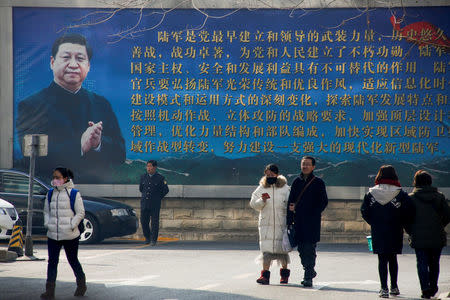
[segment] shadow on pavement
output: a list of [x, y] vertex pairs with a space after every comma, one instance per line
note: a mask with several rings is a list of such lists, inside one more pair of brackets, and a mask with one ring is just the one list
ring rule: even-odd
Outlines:
[[[323, 244], [319, 242], [317, 245], [317, 251], [324, 252], [360, 252], [364, 253], [372, 254], [368, 249], [367, 244]], [[402, 254], [415, 254], [414, 249], [412, 248], [407, 244], [403, 244]], [[450, 255], [450, 251], [449, 247], [444, 247], [442, 250], [442, 255]]]
[[156, 246], [145, 245], [143, 241], [135, 240], [106, 240], [99, 244], [89, 245], [80, 245], [80, 249], [87, 249], [91, 248], [100, 249], [113, 249], [135, 248], [143, 250], [167, 250], [172, 249], [181, 250], [179, 249], [188, 250], [246, 250], [250, 251], [259, 250], [259, 245], [257, 242], [227, 241], [171, 241], [159, 241]]
[[[344, 288], [334, 287], [328, 286], [324, 286], [326, 287], [323, 287], [319, 290], [326, 291], [346, 292], [348, 293], [355, 292], [371, 293], [378, 294], [378, 291], [370, 291], [366, 289], [360, 289]], [[416, 298], [407, 297], [405, 296], [400, 295], [396, 296], [390, 296], [390, 298], [395, 299], [403, 299], [414, 300], [418, 300], [422, 299], [420, 297]]]
[[[108, 246], [119, 245], [117, 244], [124, 245], [128, 244], [138, 246], [142, 246], [141, 249], [152, 250], [174, 249], [197, 250], [243, 250], [252, 251], [259, 250], [259, 242], [237, 241], [181, 241], [159, 242], [157, 246], [153, 247], [144, 245], [143, 241], [129, 240], [122, 241], [114, 240], [108, 240], [96, 245], [104, 248], [108, 248]], [[372, 254], [368, 249], [366, 244], [334, 244], [320, 243], [317, 244], [317, 252], [340, 252], [344, 253], [353, 252], [358, 252]], [[408, 245], [403, 245], [403, 254], [415, 254], [414, 250]], [[444, 247], [442, 251], [442, 255], [450, 255], [450, 247]], [[88, 247], [92, 245], [83, 245], [80, 247]], [[297, 253], [296, 249], [290, 253]]]
[[[164, 288], [148, 286], [121, 285], [118, 282], [116, 286], [107, 287], [105, 284], [87, 282], [88, 290], [82, 299], [108, 300], [121, 299], [149, 299], [153, 300], [162, 299], [196, 299], [221, 299], [260, 300], [260, 298], [228, 293], [197, 290]], [[18, 300], [39, 299], [39, 295], [45, 290], [45, 280], [41, 279], [36, 279], [12, 277], [4, 277], [2, 280], [2, 290], [0, 294], [0, 299], [13, 299]], [[56, 281], [55, 299], [80, 299], [80, 297], [74, 297], [73, 294], [76, 287], [75, 283]]]
[[329, 286], [325, 286], [320, 288], [321, 291], [327, 291], [346, 292], [348, 293], [355, 292], [371, 293], [378, 294], [378, 291], [371, 291], [367, 289], [363, 289], [345, 288], [333, 287]]
[[328, 286], [323, 286], [317, 285], [312, 288], [306, 288], [299, 284], [293, 284], [291, 283], [287, 285], [278, 285], [276, 286], [281, 286], [287, 288], [297, 288], [310, 290], [323, 291], [332, 291], [352, 293], [358, 292], [361, 293], [373, 293], [378, 294], [378, 292], [376, 291], [372, 291], [365, 289], [344, 288], [340, 288]]
[[[85, 250], [100, 250], [130, 249], [143, 250], [167, 250], [174, 249], [178, 250], [182, 249], [187, 250], [228, 250], [251, 251], [259, 250], [259, 243], [256, 241], [164, 241], [158, 242], [157, 246], [153, 247], [149, 245], [145, 245], [143, 241], [131, 239], [108, 239], [96, 244], [84, 244], [80, 245], [80, 249]], [[366, 244], [336, 244], [320, 243], [317, 244], [317, 251], [319, 252], [364, 253], [371, 254]], [[47, 239], [43, 238], [37, 240], [33, 240], [33, 244], [40, 248], [46, 248]], [[403, 246], [403, 254], [415, 254], [414, 250], [409, 245], [405, 244]], [[444, 247], [442, 250], [442, 255], [450, 255], [450, 247]], [[0, 246], [4, 245], [6, 248], [8, 245], [8, 241], [0, 241]], [[290, 253], [297, 253], [296, 249]]]

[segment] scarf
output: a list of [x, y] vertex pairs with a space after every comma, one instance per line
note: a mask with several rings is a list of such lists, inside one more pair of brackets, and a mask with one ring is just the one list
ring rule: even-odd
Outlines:
[[401, 187], [400, 182], [398, 180], [386, 179], [380, 179], [375, 181], [375, 185], [383, 184], [387, 184], [396, 186]]

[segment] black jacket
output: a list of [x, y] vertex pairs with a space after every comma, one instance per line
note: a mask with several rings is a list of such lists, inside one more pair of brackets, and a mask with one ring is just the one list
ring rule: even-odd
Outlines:
[[414, 208], [411, 200], [407, 193], [401, 190], [383, 205], [379, 200], [375, 199], [371, 192], [367, 193], [364, 198], [361, 208], [362, 217], [371, 227], [373, 253], [380, 254], [402, 254], [403, 238], [403, 227], [410, 223], [414, 215]]
[[[110, 166], [121, 164], [125, 161], [125, 145], [118, 122], [109, 102], [103, 97], [82, 88], [75, 94], [69, 92], [53, 82], [48, 87], [18, 103], [18, 113], [16, 126], [20, 145], [25, 134], [48, 134], [48, 155], [44, 157], [38, 157], [36, 161], [36, 174], [46, 177], [50, 176], [54, 167], [60, 165], [73, 169], [78, 182], [88, 183], [93, 181], [98, 182], [107, 181], [107, 177], [110, 173]], [[103, 127], [100, 151], [92, 150], [85, 154], [81, 155], [81, 136], [88, 127], [89, 120], [95, 123], [102, 121]], [[26, 157], [25, 162], [30, 160]]]
[[412, 224], [406, 228], [410, 236], [411, 247], [423, 249], [428, 248], [443, 248], [446, 244], [446, 236], [445, 227], [450, 221], [450, 209], [444, 195], [438, 191], [435, 187], [428, 186], [426, 187], [416, 187], [410, 195], [415, 207], [415, 217]]
[[161, 206], [161, 200], [169, 191], [165, 178], [160, 174], [156, 172], [152, 177], [147, 173], [141, 176], [140, 182], [139, 189], [142, 194], [141, 203], [141, 210], [159, 210]]
[[321, 218], [321, 214], [328, 204], [328, 199], [326, 191], [325, 184], [322, 179], [315, 177], [314, 181], [308, 186], [297, 205], [294, 213], [289, 210], [289, 203], [295, 203], [304, 186], [315, 176], [312, 174], [305, 180], [302, 175], [296, 178], [292, 184], [287, 209], [287, 225], [291, 225], [294, 220], [294, 224], [296, 231], [296, 237], [299, 242], [306, 242], [315, 243], [320, 241]]

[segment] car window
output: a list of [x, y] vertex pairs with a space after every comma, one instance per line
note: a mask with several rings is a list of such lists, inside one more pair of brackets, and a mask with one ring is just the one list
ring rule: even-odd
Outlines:
[[[2, 173], [0, 177], [0, 192], [8, 193], [12, 193], [27, 194], [28, 190], [29, 181], [28, 177], [21, 174], [9, 173]], [[46, 190], [44, 186], [39, 183], [35, 181], [33, 187], [33, 194], [45, 194]]]

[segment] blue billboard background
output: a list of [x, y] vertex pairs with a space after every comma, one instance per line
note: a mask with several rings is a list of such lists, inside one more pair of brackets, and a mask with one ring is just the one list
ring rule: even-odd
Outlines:
[[[369, 185], [377, 168], [384, 163], [393, 163], [408, 182], [417, 168], [425, 168], [432, 172], [439, 186], [449, 186], [448, 133], [448, 101], [437, 104], [437, 97], [447, 97], [449, 77], [445, 69], [437, 73], [434, 62], [442, 62], [448, 68], [448, 54], [439, 52], [432, 46], [429, 50], [430, 56], [426, 56], [414, 45], [404, 39], [400, 41], [392, 39], [393, 30], [390, 20], [392, 13], [403, 14], [387, 9], [370, 10], [366, 16], [355, 18], [361, 12], [354, 9], [330, 9], [293, 13], [289, 10], [272, 10], [238, 11], [224, 18], [210, 19], [203, 25], [205, 16], [194, 10], [175, 10], [165, 16], [163, 22], [153, 30], [145, 31], [135, 37], [118, 41], [114, 34], [133, 25], [139, 16], [137, 11], [129, 10], [122, 11], [109, 21], [98, 25], [66, 29], [69, 25], [80, 24], [79, 19], [97, 10], [86, 9], [14, 8], [13, 16], [14, 62], [14, 104], [16, 113], [18, 102], [48, 86], [54, 76], [49, 66], [52, 45], [55, 39], [67, 32], [82, 33], [94, 48], [89, 75], [82, 86], [109, 99], [118, 120], [125, 142], [127, 162], [113, 169], [110, 177], [99, 176], [90, 183], [134, 183], [139, 173], [143, 171], [142, 160], [155, 159], [160, 160], [160, 169], [172, 184], [254, 184], [266, 163], [273, 162], [280, 164], [282, 172], [294, 176], [298, 171], [298, 158], [306, 154], [318, 157], [318, 170], [328, 183], [339, 185]], [[181, 103], [186, 95], [195, 97], [205, 96], [209, 103], [211, 93], [219, 95], [219, 105], [153, 105], [145, 108], [156, 111], [166, 110], [171, 117], [178, 109], [185, 115], [187, 111], [209, 110], [211, 121], [158, 121], [139, 121], [132, 118], [134, 110], [145, 109], [131, 104], [132, 95], [167, 95], [169, 101], [179, 94]], [[450, 32], [447, 16], [450, 12], [448, 7], [407, 8], [405, 24], [421, 21], [431, 22], [445, 33]], [[361, 69], [358, 75], [337, 72], [336, 66], [344, 64], [348, 67], [352, 62], [373, 63], [374, 69], [381, 61], [390, 67], [395, 62], [401, 63], [403, 69], [396, 75], [389, 71], [365, 75]], [[263, 107], [263, 112], [274, 110], [279, 118], [274, 121], [239, 121], [239, 113], [245, 110], [251, 117], [262, 107], [248, 104], [249, 97], [272, 97], [270, 108]], [[376, 127], [381, 126], [422, 126], [431, 128], [430, 137], [412, 138], [403, 134], [397, 137], [376, 135]], [[372, 123], [363, 120], [362, 110], [377, 112], [385, 109], [390, 118], [393, 111], [417, 110], [414, 122], [383, 121]], [[168, 89], [157, 88], [159, 81], [166, 78], [169, 83], [179, 78], [185, 87], [186, 78], [209, 81], [222, 79], [224, 87], [217, 89], [188, 89], [176, 90], [170, 83]], [[263, 127], [265, 134], [261, 137], [232, 136], [212, 137], [214, 126]], [[416, 95], [420, 100], [417, 106], [382, 106], [381, 101], [369, 105], [368, 94], [390, 95], [393, 103], [396, 94]], [[217, 63], [221, 65], [235, 64], [239, 70], [242, 63], [265, 65], [263, 74], [214, 74], [212, 67]], [[280, 82], [284, 79], [294, 80], [302, 79], [307, 87], [309, 79], [317, 80], [319, 88], [300, 90], [270, 90], [265, 87], [268, 80]], [[163, 64], [182, 63], [182, 75], [158, 72], [150, 74], [130, 72], [130, 65], [154, 63], [159, 71]], [[382, 88], [371, 90], [364, 87], [363, 81], [370, 77], [375, 81], [391, 83], [394, 78], [403, 80], [403, 89], [397, 91]], [[291, 96], [310, 98], [310, 106], [275, 105], [275, 98], [280, 95]], [[235, 79], [237, 85], [244, 78], [253, 83], [257, 78], [264, 82], [262, 89], [226, 89], [226, 81]], [[386, 144], [393, 142], [397, 148], [400, 143], [422, 143], [424, 150], [416, 153], [385, 150]], [[152, 27], [160, 22], [162, 17], [157, 10], [147, 10], [139, 28]], [[364, 95], [366, 103], [362, 106], [343, 106], [339, 104], [343, 96]], [[318, 112], [318, 121], [293, 121], [294, 111]], [[405, 90], [404, 86], [408, 77], [414, 77], [417, 87], [424, 76], [429, 80], [430, 89], [420, 88]], [[157, 54], [156, 58], [133, 57], [133, 49], [154, 47]], [[336, 125], [348, 133], [349, 127], [360, 128], [359, 136], [350, 138], [336, 138]], [[155, 89], [132, 89], [134, 79], [151, 80], [157, 84]], [[186, 40], [187, 32], [193, 32], [199, 42], [201, 31], [211, 34], [208, 43], [193, 43]], [[302, 62], [303, 72], [284, 74], [280, 70], [283, 63], [294, 65]], [[136, 125], [156, 127], [156, 134], [151, 136], [136, 136]], [[16, 135], [14, 146], [15, 167], [23, 167], [20, 145]], [[187, 151], [174, 151], [170, 146], [179, 141], [183, 144], [188, 140], [196, 146]], [[268, 57], [267, 52], [268, 47], [277, 48], [280, 56], [285, 46], [291, 57]], [[217, 43], [210, 39], [214, 31], [223, 31], [223, 43]], [[416, 62], [417, 73], [409, 74], [405, 70], [407, 62]], [[221, 58], [213, 57], [211, 48], [222, 46], [224, 54]], [[197, 137], [186, 137], [186, 126], [197, 127]], [[372, 138], [364, 136], [362, 129], [369, 125], [375, 127]], [[430, 110], [430, 121], [420, 121], [420, 110]], [[186, 58], [186, 51], [190, 46], [197, 51], [196, 59]], [[215, 16], [226, 15], [231, 11], [209, 9], [208, 13]], [[303, 126], [306, 135], [293, 137], [294, 127]], [[183, 48], [184, 58], [173, 58], [174, 47]], [[139, 143], [154, 142], [155, 149], [135, 148]], [[320, 84], [325, 78], [333, 82], [329, 90], [320, 89]], [[210, 129], [208, 137], [198, 137], [202, 124]], [[291, 137], [281, 137], [278, 129], [286, 125]], [[241, 32], [249, 32], [249, 41], [244, 43], [238, 40]], [[330, 106], [328, 94], [338, 95], [338, 104]], [[392, 56], [392, 48], [400, 45], [403, 52], [401, 56]], [[292, 32], [292, 43], [282, 39], [281, 32]], [[290, 111], [290, 121], [279, 119], [281, 111]], [[179, 125], [183, 130], [179, 137], [173, 137], [173, 127]], [[209, 47], [211, 55], [203, 57], [199, 55], [203, 46]], [[317, 127], [317, 136], [306, 136], [307, 128]], [[200, 64], [209, 65], [209, 74], [200, 74]], [[330, 111], [331, 121], [321, 120], [321, 112]], [[268, 41], [268, 32], [279, 33], [276, 41]], [[277, 134], [267, 135], [268, 126], [277, 126]], [[277, 73], [267, 71], [268, 64], [277, 64]], [[317, 58], [307, 52], [315, 46], [319, 49]], [[171, 34], [181, 31], [183, 38], [177, 42]], [[340, 143], [339, 151], [329, 151], [332, 143]], [[249, 151], [256, 142], [261, 144], [261, 151]], [[165, 31], [170, 35], [167, 42], [158, 40]], [[303, 46], [302, 57], [294, 57], [293, 53]], [[259, 32], [264, 33], [265, 41], [258, 41], [255, 36]], [[354, 150], [343, 151], [346, 143], [353, 143]], [[231, 43], [227, 34], [234, 31], [237, 37]], [[365, 31], [373, 33], [373, 40], [365, 40]], [[345, 88], [337, 87], [337, 77], [345, 82]], [[361, 54], [365, 48], [373, 47], [374, 53]], [[169, 145], [168, 151], [159, 151], [163, 142]], [[437, 127], [444, 128], [443, 135], [436, 137]], [[233, 144], [233, 151], [225, 150], [224, 143]], [[308, 36], [308, 32], [317, 32], [317, 41]], [[256, 57], [258, 46], [263, 48], [264, 55]], [[420, 102], [430, 98], [432, 103], [424, 107]], [[376, 54], [384, 46], [389, 55]], [[233, 111], [237, 116], [236, 122], [228, 119]], [[321, 71], [327, 63], [331, 66], [328, 73]], [[201, 142], [206, 142], [208, 147], [199, 152]], [[301, 32], [305, 35], [300, 43], [296, 34]], [[435, 78], [445, 83], [433, 87]], [[242, 143], [246, 145], [246, 151], [237, 151]], [[345, 111], [344, 119], [338, 118], [339, 111]], [[360, 33], [358, 42], [354, 39], [353, 32]], [[240, 96], [246, 105], [236, 105]], [[248, 59], [243, 55], [244, 47], [249, 51]], [[378, 151], [373, 151], [374, 143], [381, 145]], [[339, 34], [342, 30], [347, 33], [345, 40]], [[430, 152], [427, 142], [436, 145]], [[306, 147], [308, 142], [314, 143], [314, 149]], [[327, 31], [331, 32], [328, 41], [324, 37]], [[319, 151], [319, 145], [328, 147]], [[356, 170], [362, 174], [353, 177]]]

